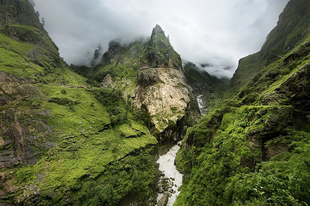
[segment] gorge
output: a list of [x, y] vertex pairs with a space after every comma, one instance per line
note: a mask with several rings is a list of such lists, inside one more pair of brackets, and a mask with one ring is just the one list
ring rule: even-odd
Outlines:
[[306, 0], [290, 0], [280, 17], [277, 26], [273, 29], [259, 52], [242, 58], [232, 79], [214, 77], [194, 63], [184, 62], [172, 46], [169, 38], [159, 25], [155, 25], [149, 38], [135, 40], [125, 45], [116, 39], [110, 41], [108, 49], [102, 56], [95, 52], [92, 66], [68, 65], [60, 56], [58, 49], [44, 28], [30, 1], [26, 0], [0, 0], [0, 206], [23, 205], [102, 205], [109, 206], [214, 205], [310, 205], [310, 158], [310, 79], [310, 38], [310, 2]]

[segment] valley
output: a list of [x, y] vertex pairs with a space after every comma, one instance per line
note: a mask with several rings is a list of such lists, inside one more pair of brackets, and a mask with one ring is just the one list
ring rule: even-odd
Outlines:
[[150, 37], [137, 39], [127, 44], [117, 40], [110, 41], [108, 50], [101, 56], [95, 51], [91, 66], [68, 65], [60, 56], [58, 48], [49, 36], [29, 0], [1, 0], [0, 6], [0, 206], [25, 205], [76, 205], [135, 206], [240, 205], [310, 205], [310, 158], [310, 55], [309, 20], [310, 3], [305, 0], [291, 0], [281, 14], [277, 25], [268, 36], [261, 50], [240, 60], [238, 67], [232, 79], [214, 77], [204, 70], [202, 66], [182, 60], [171, 44], [169, 38], [158, 24], [150, 32]]

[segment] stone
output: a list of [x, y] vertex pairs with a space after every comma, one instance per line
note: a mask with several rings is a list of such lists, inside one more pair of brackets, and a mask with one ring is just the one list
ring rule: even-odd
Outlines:
[[179, 120], [184, 117], [189, 101], [190, 103], [189, 92], [186, 80], [183, 71], [171, 68], [142, 68], [138, 71], [137, 78], [137, 83], [138, 85], [135, 91], [135, 100], [134, 100], [136, 107], [140, 109], [145, 106], [147, 110], [152, 117], [152, 121], [155, 125], [155, 128], [161, 132], [168, 127], [171, 122], [175, 123]]
[[166, 206], [168, 202], [169, 198], [169, 194], [165, 193], [162, 197], [157, 203], [157, 206]]
[[102, 86], [106, 88], [109, 87], [109, 84], [111, 87], [113, 82], [111, 77], [110, 74], [107, 74], [102, 81]]

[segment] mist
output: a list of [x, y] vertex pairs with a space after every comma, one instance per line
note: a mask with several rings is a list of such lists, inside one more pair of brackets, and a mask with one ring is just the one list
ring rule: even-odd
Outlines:
[[122, 39], [122, 42], [127, 43], [142, 36], [147, 38], [151, 35], [152, 29], [156, 24], [160, 25], [169, 37], [172, 45], [182, 58], [198, 65], [206, 63], [213, 66], [203, 68], [211, 74], [220, 77], [231, 77], [237, 67], [239, 59], [252, 53], [259, 51], [269, 33], [276, 25], [280, 14], [289, 0], [220, 0], [216, 1], [206, 0], [172, 0], [168, 1], [160, 0], [129, 0], [125, 1], [117, 0], [94, 0], [90, 1], [80, 0], [34, 0], [36, 9], [45, 20], [45, 28], [60, 50], [60, 54], [68, 64], [83, 65], [89, 65], [97, 48], [101, 45], [102, 52], [107, 51], [109, 42], [114, 39]]

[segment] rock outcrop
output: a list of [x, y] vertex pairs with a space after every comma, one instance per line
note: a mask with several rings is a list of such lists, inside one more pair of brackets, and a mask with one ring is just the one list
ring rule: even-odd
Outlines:
[[[151, 38], [147, 44], [141, 66], [137, 73], [137, 87], [135, 91], [135, 97], [134, 101], [137, 108], [145, 110], [149, 113], [151, 120], [154, 125], [157, 132], [162, 133], [167, 128], [176, 126], [178, 121], [182, 121], [185, 117], [188, 109], [190, 100], [187, 82], [182, 68], [180, 56], [175, 52], [168, 39], [159, 25], [156, 25], [152, 32]], [[170, 131], [171, 133], [164, 135], [159, 135], [161, 139], [166, 138], [166, 137], [175, 133]], [[180, 138], [183, 132], [176, 134], [174, 138]], [[184, 128], [179, 128], [179, 131], [184, 131]], [[178, 125], [178, 126], [182, 127], [184, 126]]]
[[138, 71], [137, 78], [137, 82], [138, 86], [135, 93], [135, 102], [138, 108], [147, 108], [147, 110], [152, 117], [152, 121], [157, 129], [161, 132], [171, 124], [175, 124], [179, 120], [185, 116], [189, 101], [189, 93], [185, 77], [182, 71], [171, 68], [143, 68]]

